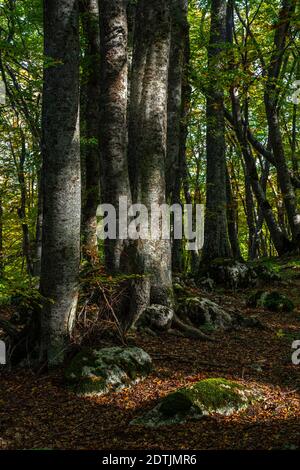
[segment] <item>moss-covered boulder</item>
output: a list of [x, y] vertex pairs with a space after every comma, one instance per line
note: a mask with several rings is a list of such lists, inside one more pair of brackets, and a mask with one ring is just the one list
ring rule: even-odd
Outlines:
[[211, 378], [196, 382], [193, 386], [179, 389], [163, 398], [157, 406], [143, 416], [132, 421], [131, 424], [136, 425], [142, 425], [148, 427], [156, 427], [181, 423], [191, 420], [199, 419], [204, 416], [216, 413], [224, 415], [228, 415], [245, 409], [252, 403], [259, 398], [258, 394], [247, 389], [238, 383], [221, 378]]
[[[280, 281], [281, 277], [278, 272], [275, 271], [272, 267], [265, 264], [256, 262], [252, 263], [252, 268], [256, 274], [259, 279], [263, 281], [268, 282]], [[251, 267], [251, 262], [250, 265]]]
[[119, 347], [112, 347], [98, 350], [92, 349], [85, 350], [76, 355], [67, 368], [65, 372], [65, 378], [67, 383], [73, 391], [80, 395], [98, 395], [112, 391], [119, 390], [134, 384], [143, 379], [151, 372], [152, 366], [152, 362], [150, 356], [142, 349], [135, 347], [129, 347], [125, 348]]
[[292, 301], [285, 295], [277, 291], [260, 291], [256, 291], [252, 296], [250, 296], [247, 302], [248, 306], [253, 308], [260, 307], [265, 308], [272, 311], [279, 312], [291, 312], [295, 307]]
[[177, 314], [182, 318], [187, 318], [197, 327], [207, 330], [227, 329], [232, 326], [232, 318], [230, 314], [225, 311], [222, 307], [209, 299], [196, 297], [186, 297], [178, 300]]

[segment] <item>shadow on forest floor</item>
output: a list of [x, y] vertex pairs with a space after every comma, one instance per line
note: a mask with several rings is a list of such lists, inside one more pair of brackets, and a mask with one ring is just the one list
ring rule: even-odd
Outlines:
[[[160, 449], [164, 450], [191, 449], [291, 449], [300, 447], [300, 366], [292, 365], [291, 346], [293, 340], [300, 337], [300, 318], [299, 301], [300, 279], [294, 279], [288, 283], [283, 283], [279, 290], [287, 292], [297, 305], [295, 311], [287, 314], [247, 308], [244, 301], [250, 290], [235, 292], [216, 292], [209, 297], [225, 306], [233, 305], [246, 315], [255, 313], [268, 328], [264, 330], [244, 329], [216, 334], [217, 343], [209, 343], [165, 335], [158, 337], [146, 336], [136, 339], [136, 343], [153, 356], [155, 370], [147, 379], [130, 389], [100, 397], [80, 398], [65, 389], [61, 371], [38, 377], [27, 371], [2, 372], [0, 391], [0, 449], [30, 449], [34, 448], [65, 449]], [[128, 424], [132, 419], [153, 406], [159, 398], [178, 387], [206, 377], [223, 377], [240, 381], [250, 387], [258, 389], [263, 393], [263, 400], [250, 407], [245, 411], [228, 417], [215, 415], [194, 422], [151, 430]]]

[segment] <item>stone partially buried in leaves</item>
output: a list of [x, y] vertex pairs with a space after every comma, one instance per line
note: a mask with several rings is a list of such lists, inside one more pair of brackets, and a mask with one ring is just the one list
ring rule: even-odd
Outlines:
[[157, 427], [167, 425], [173, 425], [179, 423], [184, 423], [189, 420], [194, 420], [199, 419], [204, 416], [216, 413], [224, 415], [228, 415], [245, 409], [258, 398], [258, 394], [247, 389], [238, 383], [221, 378], [211, 378], [197, 382], [193, 386], [179, 389], [163, 398], [157, 406], [143, 416], [132, 421], [131, 424], [136, 425], [142, 425], [148, 427]]
[[137, 322], [136, 326], [140, 328], [148, 327], [154, 330], [162, 331], [167, 330], [171, 325], [173, 319], [174, 313], [172, 309], [166, 306], [156, 304], [152, 304], [150, 307], [145, 308]]
[[142, 349], [135, 347], [129, 347], [125, 348], [119, 347], [112, 347], [98, 350], [93, 349], [85, 350], [76, 355], [68, 367], [65, 372], [65, 379], [74, 391], [80, 395], [100, 395], [112, 390], [115, 391], [133, 385], [146, 377], [151, 372], [152, 366], [152, 362], [150, 356]]
[[231, 328], [233, 321], [231, 317], [224, 309], [214, 302], [206, 298], [192, 297], [187, 297], [180, 300], [178, 306], [178, 312], [179, 316], [188, 318], [196, 327], [212, 330]]
[[276, 312], [289, 312], [293, 311], [295, 307], [293, 303], [287, 296], [276, 291], [256, 291], [248, 300], [247, 305], [250, 307], [261, 307]]

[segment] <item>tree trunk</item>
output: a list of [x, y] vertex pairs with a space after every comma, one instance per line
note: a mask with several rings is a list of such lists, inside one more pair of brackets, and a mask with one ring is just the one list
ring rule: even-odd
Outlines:
[[[131, 173], [132, 190], [134, 197], [134, 201], [145, 205], [151, 215], [151, 204], [165, 205], [166, 199], [165, 167], [167, 140], [167, 118], [168, 76], [170, 37], [170, 5], [168, 0], [140, 0], [137, 7], [137, 13], [134, 50], [131, 95], [129, 138], [129, 153]], [[151, 280], [150, 302], [169, 306], [172, 300], [171, 257], [171, 249], [170, 240], [156, 239], [152, 235], [139, 243], [139, 256], [143, 272], [150, 274]]]
[[80, 233], [81, 209], [79, 120], [79, 16], [77, 0], [44, 0], [45, 60], [51, 59], [51, 64], [45, 67], [44, 78], [42, 125], [43, 135], [42, 140], [43, 162], [42, 174], [43, 190], [43, 226], [41, 276], [40, 289], [41, 293], [46, 299], [43, 307], [41, 323], [42, 331], [41, 359], [46, 357], [49, 365], [62, 363], [74, 322], [78, 296], [78, 274], [80, 258]]
[[274, 45], [269, 67], [264, 96], [265, 107], [269, 129], [269, 135], [278, 176], [278, 180], [281, 190], [294, 245], [300, 247], [300, 214], [297, 207], [297, 200], [285, 156], [285, 152], [280, 127], [279, 108], [278, 101], [280, 89], [278, 82], [279, 77], [282, 66], [286, 43], [290, 27], [291, 20], [294, 13], [297, 1], [295, 0], [283, 0], [275, 33], [274, 40]]
[[226, 38], [226, 0], [212, 0], [211, 9], [211, 21], [210, 40], [208, 50], [208, 77], [206, 114], [207, 118], [207, 163], [206, 186], [206, 204], [205, 227], [204, 244], [202, 256], [204, 263], [216, 258], [227, 258], [232, 256], [228, 235], [226, 207], [226, 173], [225, 140], [224, 95], [224, 91], [221, 82], [221, 74], [223, 70], [222, 64]]
[[[168, 116], [167, 139], [166, 176], [166, 195], [168, 203], [181, 205], [181, 190], [184, 170], [184, 166], [186, 134], [183, 131], [183, 126], [186, 119], [185, 98], [185, 90], [188, 79], [187, 74], [189, 55], [189, 28], [187, 20], [188, 4], [187, 0], [171, 0], [171, 35], [170, 58], [168, 82]], [[183, 260], [182, 251], [183, 249], [182, 240], [172, 238], [172, 267], [174, 272], [181, 272], [183, 268]]]
[[[250, 253], [250, 259], [254, 259], [258, 256], [259, 252], [260, 239], [261, 241], [262, 239], [262, 231], [264, 220], [264, 216], [262, 208], [258, 206], [258, 214], [254, 237], [253, 239], [251, 248]], [[262, 189], [266, 195], [267, 183], [270, 171], [270, 163], [266, 160], [265, 164], [261, 178], [261, 185]]]
[[[100, 5], [101, 61], [101, 93], [100, 108], [101, 112], [100, 135], [100, 140], [101, 160], [100, 158], [102, 202], [106, 204], [112, 204], [116, 210], [118, 230], [120, 215], [119, 210], [119, 197], [127, 197], [128, 207], [131, 203], [130, 188], [126, 153], [127, 141], [127, 99], [128, 77], [128, 64], [127, 43], [128, 39], [127, 22], [127, 0], [101, 0]], [[121, 270], [120, 264], [126, 244], [117, 232], [117, 240], [105, 239], [105, 253], [107, 271], [115, 273]]]
[[4, 256], [3, 247], [3, 215], [2, 196], [2, 191], [0, 188], [0, 280], [4, 274], [4, 259], [3, 254]]
[[[260, 183], [256, 166], [255, 161], [251, 153], [248, 142], [247, 133], [247, 128], [244, 127], [241, 112], [238, 88], [235, 83], [233, 83], [230, 90], [230, 94], [232, 106], [232, 114], [233, 112], [232, 122], [245, 164], [249, 180], [253, 191], [268, 227], [274, 245], [279, 255], [281, 255], [291, 250], [292, 247], [290, 242], [285, 236], [277, 223], [270, 205], [266, 197], [265, 192]], [[233, 38], [233, 15], [232, 2], [228, 3], [227, 16], [227, 40], [232, 46]], [[229, 66], [234, 70], [235, 66], [234, 57], [233, 57]]]
[[21, 199], [21, 203], [18, 209], [18, 214], [22, 227], [23, 240], [22, 244], [23, 258], [26, 262], [27, 273], [31, 276], [33, 273], [33, 267], [31, 253], [31, 246], [29, 228], [26, 219], [27, 194], [25, 176], [24, 167], [26, 159], [26, 146], [25, 137], [22, 132], [21, 139], [22, 143], [21, 146], [22, 148], [17, 170], [18, 170], [18, 179], [20, 187]]
[[36, 218], [35, 239], [35, 245], [33, 267], [33, 276], [40, 277], [41, 271], [41, 267], [42, 245], [42, 235], [43, 213], [43, 195], [41, 179], [41, 170], [39, 167], [38, 174], [38, 195], [37, 214]]
[[97, 259], [97, 221], [96, 214], [100, 199], [100, 174], [99, 170], [100, 156], [98, 136], [99, 136], [100, 120], [100, 41], [99, 15], [98, 0], [81, 0], [80, 4], [82, 20], [83, 30], [86, 43], [83, 80], [86, 94], [86, 100], [84, 108], [84, 112], [81, 117], [83, 123], [85, 142], [83, 159], [84, 163], [85, 189], [83, 196], [82, 219], [82, 230], [83, 240], [82, 247], [83, 255], [88, 259], [92, 261]]
[[[243, 164], [244, 173], [245, 189], [245, 197], [246, 215], [248, 230], [248, 256], [250, 256], [251, 247], [255, 236], [256, 218], [256, 212], [251, 183], [251, 179], [249, 173], [247, 165]], [[250, 152], [250, 148], [248, 148], [249, 154]], [[253, 157], [250, 153], [250, 157], [253, 158]]]
[[238, 204], [237, 200], [233, 196], [232, 186], [228, 169], [226, 167], [226, 184], [227, 206], [227, 210], [228, 230], [229, 238], [232, 251], [233, 257], [238, 260], [242, 260], [242, 256], [241, 254], [238, 236]]

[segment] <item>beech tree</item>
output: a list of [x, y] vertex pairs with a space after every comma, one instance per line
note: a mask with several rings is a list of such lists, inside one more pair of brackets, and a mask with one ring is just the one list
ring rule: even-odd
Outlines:
[[[167, 144], [167, 121], [168, 81], [170, 38], [170, 2], [166, 0], [155, 0], [151, 2], [140, 0], [137, 6], [131, 86], [130, 120], [129, 127], [129, 162], [133, 199], [134, 203], [138, 202], [145, 205], [151, 215], [151, 204], [155, 203], [161, 205], [166, 203], [166, 191], [165, 168]], [[150, 274], [151, 282], [150, 303], [165, 305], [169, 306], [172, 301], [171, 245], [170, 240], [154, 239], [149, 238], [145, 240], [141, 240], [138, 246], [139, 262], [142, 266], [141, 271]]]
[[43, 229], [40, 291], [45, 299], [41, 319], [41, 355], [47, 359], [50, 366], [62, 362], [69, 337], [72, 331], [76, 312], [78, 293], [78, 275], [80, 256], [81, 187], [80, 182], [79, 104], [79, 9], [77, 0], [45, 0], [44, 5], [45, 58], [42, 123], [42, 141], [43, 163], [42, 175], [43, 185]]
[[[119, 197], [127, 197], [129, 207], [131, 199], [127, 159], [127, 102], [128, 80], [128, 50], [127, 0], [102, 0], [100, 4], [101, 57], [101, 88], [100, 111], [101, 115], [100, 130], [101, 154], [100, 166], [101, 170], [101, 183], [102, 201], [106, 204], [112, 204], [116, 210], [118, 228], [120, 215], [119, 210]], [[109, 272], [118, 272], [120, 268], [120, 262], [125, 245], [125, 241], [117, 234], [116, 240], [105, 239], [105, 254], [106, 266]]]

